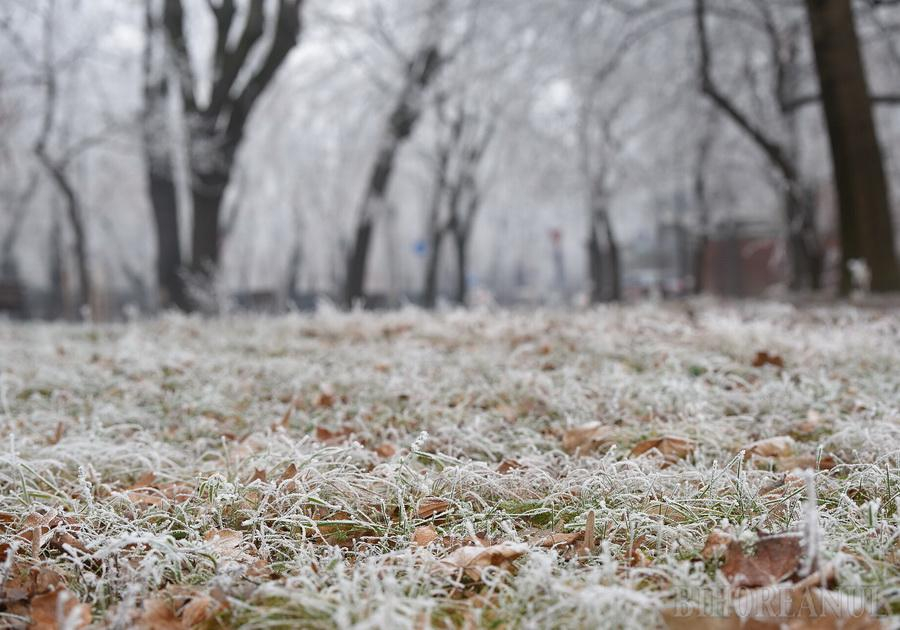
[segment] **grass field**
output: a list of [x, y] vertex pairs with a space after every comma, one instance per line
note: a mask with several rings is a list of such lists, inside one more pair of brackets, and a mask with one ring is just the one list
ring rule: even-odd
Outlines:
[[[664, 610], [757, 586], [747, 564], [792, 584], [817, 568], [834, 594], [862, 593], [885, 625], [898, 624], [900, 603], [900, 315], [886, 310], [839, 307], [799, 309], [775, 304], [728, 306], [700, 302], [690, 305], [648, 305], [569, 313], [454, 312], [432, 315], [411, 309], [382, 315], [325, 311], [308, 317], [203, 319], [179, 317], [111, 326], [0, 323], [0, 626], [71, 627], [346, 627], [373, 628], [661, 627]], [[763, 559], [764, 533], [796, 533], [795, 544]]]

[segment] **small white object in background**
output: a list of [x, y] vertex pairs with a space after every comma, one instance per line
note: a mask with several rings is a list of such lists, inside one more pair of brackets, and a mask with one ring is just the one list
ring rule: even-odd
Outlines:
[[861, 259], [852, 259], [847, 262], [848, 270], [850, 274], [853, 288], [854, 296], [863, 296], [869, 293], [871, 285], [871, 272], [865, 260]]

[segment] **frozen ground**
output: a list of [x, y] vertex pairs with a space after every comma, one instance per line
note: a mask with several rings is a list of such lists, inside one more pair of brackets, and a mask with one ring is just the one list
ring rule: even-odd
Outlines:
[[[190, 626], [415, 628], [438, 627], [651, 627], [662, 623], [661, 609], [735, 587], [734, 576], [722, 573], [723, 556], [707, 544], [711, 532], [739, 540], [750, 555], [756, 530], [800, 532], [801, 564], [814, 560], [837, 571], [831, 590], [866, 594], [876, 612], [900, 614], [900, 315], [886, 310], [755, 305], [738, 308], [697, 303], [691, 307], [650, 305], [574, 313], [455, 312], [434, 316], [411, 310], [382, 315], [323, 312], [310, 317], [204, 319], [176, 317], [115, 327], [0, 323], [0, 625], [24, 625], [30, 616], [49, 625], [170, 628]], [[805, 498], [814, 488], [817, 510]]]

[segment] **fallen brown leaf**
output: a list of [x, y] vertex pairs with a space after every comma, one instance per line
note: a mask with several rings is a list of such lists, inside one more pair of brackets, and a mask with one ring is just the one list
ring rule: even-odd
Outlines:
[[734, 540], [733, 535], [720, 529], [713, 529], [710, 533], [701, 554], [703, 558], [709, 560], [715, 558], [719, 558], [724, 556], [729, 546]]
[[31, 623], [28, 628], [32, 630], [73, 630], [83, 628], [91, 623], [91, 610], [88, 605], [80, 603], [74, 594], [66, 589], [58, 589], [32, 598], [30, 604]]
[[833, 456], [829, 455], [823, 455], [820, 460], [815, 454], [806, 454], [780, 458], [776, 459], [775, 464], [776, 469], [782, 471], [789, 471], [799, 469], [807, 469], [830, 470], [836, 466], [837, 462]]
[[397, 451], [396, 447], [392, 444], [388, 443], [383, 443], [374, 450], [381, 457], [386, 458], [390, 458], [396, 455]]
[[162, 597], [145, 600], [143, 604], [141, 613], [137, 621], [137, 627], [141, 630], [185, 630], [185, 626], [178, 616], [174, 605], [172, 601]]
[[567, 452], [575, 454], [584, 453], [588, 452], [611, 442], [611, 437], [613, 432], [613, 428], [600, 422], [593, 422], [566, 430], [563, 435], [562, 442], [563, 447]]
[[547, 548], [564, 547], [571, 546], [584, 539], [585, 531], [578, 531], [576, 532], [552, 532], [544, 534], [535, 540], [534, 545], [540, 547]]
[[231, 560], [236, 560], [240, 558], [244, 555], [241, 548], [243, 540], [242, 532], [228, 529], [213, 529], [204, 534], [204, 541], [208, 542], [211, 549], [220, 557]]
[[449, 509], [450, 505], [449, 501], [442, 499], [433, 497], [429, 497], [420, 501], [417, 508], [416, 515], [420, 518], [428, 518], [437, 514], [445, 512]]
[[762, 587], [777, 583], [795, 574], [801, 561], [802, 549], [799, 535], [791, 532], [779, 534], [758, 533], [758, 539], [751, 550], [745, 550], [744, 545], [737, 539], [730, 541], [726, 549], [725, 560], [722, 571], [733, 587]]
[[336, 401], [336, 397], [332, 387], [327, 384], [321, 384], [319, 393], [314, 402], [315, 406], [322, 408], [332, 408]]
[[353, 434], [353, 430], [349, 428], [344, 428], [336, 430], [332, 430], [319, 426], [317, 426], [315, 430], [315, 438], [321, 442], [331, 445], [338, 444], [344, 442], [347, 438]]
[[512, 567], [512, 562], [528, 552], [528, 546], [523, 543], [510, 543], [506, 542], [485, 547], [477, 546], [466, 546], [458, 548], [443, 561], [445, 565], [454, 570], [458, 570], [474, 581], [480, 581], [483, 570], [489, 567], [496, 567], [501, 569], [508, 570]]
[[753, 456], [768, 457], [787, 457], [792, 455], [796, 444], [794, 439], [789, 436], [778, 436], [759, 440], [746, 445], [740, 449], [745, 451], [745, 458], [748, 459]]
[[208, 595], [203, 594], [199, 594], [194, 597], [181, 609], [180, 614], [181, 621], [184, 627], [191, 628], [205, 622], [221, 607], [220, 603]]
[[692, 453], [696, 446], [694, 442], [685, 438], [674, 436], [663, 436], [645, 440], [639, 443], [632, 448], [631, 453], [631, 457], [638, 457], [654, 449], [664, 456], [666, 461], [671, 463], [680, 459], [684, 459]]
[[254, 473], [248, 478], [247, 483], [249, 484], [253, 482], [258, 480], [263, 482], [267, 482], [267, 473], [265, 469], [255, 469]]
[[511, 459], [503, 459], [497, 467], [497, 472], [501, 474], [506, 474], [513, 470], [522, 468], [522, 465], [518, 461]]
[[794, 492], [804, 487], [805, 481], [800, 477], [789, 472], [782, 475], [778, 478], [762, 487], [760, 490], [760, 495], [767, 495], [777, 493], [783, 496], [789, 493]]
[[280, 483], [296, 477], [298, 470], [295, 464], [291, 463], [285, 470], [282, 474], [279, 479]]
[[776, 354], [771, 354], [766, 351], [758, 351], [756, 354], [752, 362], [753, 367], [759, 368], [767, 365], [771, 365], [780, 368], [784, 368], [784, 361], [782, 357]]
[[423, 526], [415, 529], [413, 536], [413, 543], [418, 546], [424, 547], [440, 537], [438, 533], [432, 526]]

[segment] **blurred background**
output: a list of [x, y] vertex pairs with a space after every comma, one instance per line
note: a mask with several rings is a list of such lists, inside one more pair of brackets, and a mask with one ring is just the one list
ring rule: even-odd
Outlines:
[[1, 0], [0, 19], [0, 311], [14, 317], [110, 320], [168, 309], [214, 313], [237, 308], [268, 312], [312, 308], [320, 300], [377, 308], [413, 304], [580, 305], [653, 296], [838, 296], [853, 291], [894, 291], [900, 287], [894, 241], [900, 197], [900, 2], [893, 0]]

